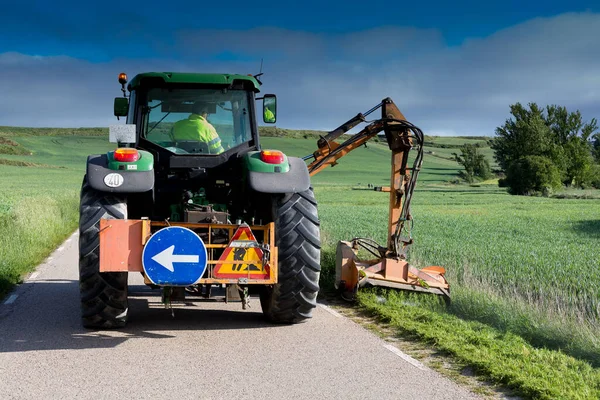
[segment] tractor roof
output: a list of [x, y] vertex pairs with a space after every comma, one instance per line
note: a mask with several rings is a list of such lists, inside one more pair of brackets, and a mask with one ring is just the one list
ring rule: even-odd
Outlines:
[[157, 78], [161, 79], [166, 83], [180, 83], [231, 84], [235, 80], [243, 80], [251, 82], [254, 87], [255, 91], [259, 92], [260, 84], [252, 75], [229, 74], [207, 73], [189, 73], [167, 72], [148, 72], [136, 75], [130, 82], [128, 86], [130, 90], [138, 87], [141, 83], [141, 81], [147, 78]]

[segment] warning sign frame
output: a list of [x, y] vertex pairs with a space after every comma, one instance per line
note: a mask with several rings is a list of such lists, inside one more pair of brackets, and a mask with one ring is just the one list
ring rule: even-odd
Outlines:
[[[229, 243], [215, 264], [212, 274], [214, 278], [221, 279], [236, 279], [245, 278], [255, 280], [266, 280], [271, 278], [271, 267], [268, 261], [263, 264], [264, 254], [252, 231], [248, 225], [242, 225], [236, 230]], [[256, 259], [250, 260], [244, 260], [248, 251], [253, 251], [256, 255]], [[259, 273], [251, 270], [251, 266], [256, 266], [258, 259], [259, 263], [262, 268]], [[232, 268], [227, 273], [221, 271], [226, 268]], [[231, 252], [236, 259], [230, 259]], [[246, 239], [240, 239], [245, 233]], [[237, 267], [239, 269], [239, 273], [234, 272]], [[244, 271], [244, 266], [247, 266]], [[238, 254], [236, 258], [236, 251]]]

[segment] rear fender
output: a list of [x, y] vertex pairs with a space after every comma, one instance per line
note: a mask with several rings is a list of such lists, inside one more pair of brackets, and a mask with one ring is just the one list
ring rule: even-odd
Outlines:
[[281, 168], [286, 172], [268, 171], [260, 171], [248, 164], [247, 174], [248, 186], [255, 192], [276, 194], [281, 193], [296, 193], [303, 192], [309, 189], [310, 185], [310, 175], [306, 164], [301, 158], [291, 157], [286, 157], [289, 168]]
[[135, 170], [115, 170], [109, 168], [109, 160], [106, 153], [101, 155], [92, 155], [88, 156], [86, 173], [89, 184], [96, 190], [104, 192], [121, 193], [134, 193], [145, 192], [153, 189], [154, 185], [154, 173], [153, 169], [145, 171]]

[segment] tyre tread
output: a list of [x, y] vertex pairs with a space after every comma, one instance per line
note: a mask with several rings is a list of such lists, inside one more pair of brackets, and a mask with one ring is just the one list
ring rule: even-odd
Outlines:
[[271, 322], [286, 323], [298, 323], [313, 317], [312, 313], [317, 304], [317, 297], [319, 289], [320, 268], [320, 223], [317, 210], [317, 204], [312, 188], [304, 192], [287, 195], [280, 199], [275, 201], [274, 212], [276, 244], [279, 252], [278, 283], [261, 295], [261, 305], [266, 316]]
[[127, 272], [99, 273], [99, 225], [100, 219], [127, 219], [127, 213], [126, 202], [124, 198], [94, 190], [85, 177], [81, 188], [80, 203], [79, 246], [79, 281], [82, 325], [87, 328], [113, 328], [126, 326], [128, 306], [127, 296]]

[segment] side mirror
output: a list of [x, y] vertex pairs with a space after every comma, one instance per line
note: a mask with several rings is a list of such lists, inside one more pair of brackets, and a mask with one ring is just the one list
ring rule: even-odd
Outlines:
[[124, 97], [116, 97], [114, 100], [114, 115], [118, 117], [126, 117], [128, 113], [129, 104], [128, 103], [128, 99]]
[[263, 121], [266, 123], [276, 123], [276, 115], [277, 111], [276, 102], [276, 96], [272, 94], [265, 94], [263, 97]]

